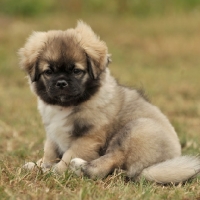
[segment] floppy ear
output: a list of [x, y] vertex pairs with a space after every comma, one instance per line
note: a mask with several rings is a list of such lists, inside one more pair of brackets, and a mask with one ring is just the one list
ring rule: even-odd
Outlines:
[[20, 49], [19, 49], [18, 53], [20, 57], [20, 64], [21, 68], [27, 72], [32, 82], [36, 81], [38, 77], [38, 68], [37, 64], [38, 62], [39, 56], [45, 44], [46, 33], [44, 32], [33, 32], [31, 36], [28, 39], [24, 47]]
[[106, 70], [105, 69], [108, 65], [111, 60], [105, 42], [101, 41], [100, 39], [92, 30], [88, 25], [81, 21], [79, 21], [75, 30], [77, 33], [79, 37], [78, 38], [80, 46], [83, 48], [87, 56], [87, 63], [91, 66], [87, 66], [92, 68], [91, 72], [93, 73], [93, 77], [96, 79], [102, 71]]

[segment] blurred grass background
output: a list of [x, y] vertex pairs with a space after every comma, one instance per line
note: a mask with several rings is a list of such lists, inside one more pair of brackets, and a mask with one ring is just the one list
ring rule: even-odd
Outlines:
[[[200, 184], [198, 180], [178, 188], [171, 187], [163, 188], [142, 183], [136, 185], [126, 184], [118, 179], [112, 178], [102, 182], [93, 182], [82, 179], [70, 178], [67, 193], [65, 188], [66, 178], [60, 180], [37, 175], [30, 176], [16, 171], [25, 161], [36, 161], [42, 154], [45, 135], [41, 120], [36, 108], [36, 98], [30, 91], [25, 75], [19, 68], [17, 52], [19, 48], [23, 46], [27, 37], [34, 31], [46, 31], [50, 29], [65, 29], [75, 27], [77, 20], [81, 19], [88, 23], [93, 29], [107, 44], [113, 60], [110, 66], [113, 75], [123, 84], [134, 87], [140, 87], [144, 88], [152, 103], [158, 106], [167, 115], [177, 131], [183, 148], [183, 154], [199, 154], [200, 150], [200, 0], [168, 0], [164, 1], [158, 0], [112, 0], [108, 1], [102, 0], [28, 0], [0, 0], [0, 195], [2, 199], [49, 199], [53, 198], [62, 199], [62, 194], [72, 195], [74, 199], [130, 199], [134, 195], [135, 199], [194, 199], [200, 196]], [[42, 193], [50, 188], [51, 192]], [[96, 191], [100, 196], [95, 196]], [[76, 190], [73, 184], [77, 184]], [[96, 184], [96, 189], [92, 188]], [[126, 195], [122, 191], [127, 191]], [[28, 194], [23, 196], [24, 192]], [[79, 195], [75, 195], [73, 191]]]
[[93, 13], [99, 12], [103, 13], [116, 14], [130, 14], [134, 16], [141, 16], [141, 17], [158, 14], [161, 15], [165, 14], [169, 14], [169, 12], [184, 12], [184, 13], [188, 12], [199, 11], [200, 5], [199, 0], [169, 0], [165, 1], [155, 0], [147, 1], [149, 0], [112, 0], [108, 1], [104, 0], [67, 0], [69, 1], [63, 0], [33, 0], [35, 1], [29, 0], [17, 0], [19, 1], [11, 0], [0, 0], [0, 11], [6, 14], [12, 15], [31, 16], [35, 16], [39, 14], [45, 14], [53, 12], [75, 12], [82, 13], [86, 12]]

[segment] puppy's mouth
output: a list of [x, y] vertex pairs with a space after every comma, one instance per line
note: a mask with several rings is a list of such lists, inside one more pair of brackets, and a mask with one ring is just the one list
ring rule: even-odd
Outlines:
[[63, 103], [67, 101], [68, 99], [65, 95], [61, 95], [57, 97], [58, 100]]
[[82, 99], [83, 93], [84, 92], [76, 89], [71, 88], [61, 89], [58, 90], [53, 87], [49, 87], [49, 90], [45, 91], [47, 92], [47, 95], [53, 104], [59, 105], [66, 106], [74, 104], [81, 99]]
[[55, 100], [62, 103], [68, 102], [73, 100], [77, 100], [75, 99], [79, 98], [80, 94], [75, 95], [71, 96], [73, 95], [59, 95], [54, 97]]

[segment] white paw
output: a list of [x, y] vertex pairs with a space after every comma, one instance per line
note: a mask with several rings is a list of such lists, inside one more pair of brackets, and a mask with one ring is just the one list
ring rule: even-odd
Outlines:
[[50, 170], [50, 166], [47, 164], [43, 163], [42, 159], [38, 160], [35, 164], [34, 162], [29, 162], [22, 166], [24, 167], [21, 168], [28, 170], [31, 170], [29, 171], [39, 168], [44, 172], [45, 172]]
[[71, 160], [70, 165], [71, 170], [75, 172], [77, 174], [75, 175], [81, 176], [82, 175], [82, 171], [81, 168], [88, 162], [80, 158], [75, 158]]
[[23, 167], [23, 169], [30, 170], [32, 170], [37, 166], [36, 163], [33, 162], [30, 162], [26, 163]]

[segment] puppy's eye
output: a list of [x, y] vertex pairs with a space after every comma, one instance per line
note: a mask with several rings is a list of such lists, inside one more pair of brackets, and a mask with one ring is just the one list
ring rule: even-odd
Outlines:
[[74, 67], [73, 72], [75, 75], [79, 75], [83, 73], [83, 71], [79, 69], [75, 68]]
[[53, 74], [53, 71], [50, 69], [48, 69], [44, 71], [45, 76], [46, 75], [50, 75]]

